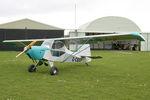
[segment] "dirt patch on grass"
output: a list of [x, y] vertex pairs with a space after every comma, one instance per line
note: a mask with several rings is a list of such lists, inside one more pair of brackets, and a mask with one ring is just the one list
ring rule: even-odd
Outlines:
[[132, 52], [128, 51], [124, 51], [116, 50], [111, 51], [114, 52], [122, 54], [134, 54]]

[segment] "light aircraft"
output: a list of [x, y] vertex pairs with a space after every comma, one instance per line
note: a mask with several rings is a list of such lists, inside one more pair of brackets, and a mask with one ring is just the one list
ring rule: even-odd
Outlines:
[[[46, 62], [48, 61], [51, 67], [50, 72], [51, 75], [55, 75], [58, 74], [58, 69], [54, 64], [53, 62], [62, 62], [60, 63], [69, 62], [82, 62], [88, 65], [87, 63], [91, 61], [91, 58], [101, 58], [101, 56], [91, 56], [90, 47], [90, 45], [86, 43], [90, 43], [94, 41], [99, 41], [118, 40], [123, 40], [136, 39], [142, 41], [144, 41], [144, 37], [138, 33], [119, 33], [115, 34], [98, 35], [86, 36], [76, 37], [60, 38], [44, 39], [40, 39], [22, 40], [8, 40], [2, 41], [5, 43], [12, 46], [17, 47], [24, 47], [24, 50], [15, 57], [18, 57], [24, 53], [25, 52], [27, 56], [35, 62], [37, 63], [34, 66], [33, 64], [29, 66], [28, 71], [31, 72], [35, 72], [38, 66], [40, 66], [43, 64], [47, 66], [49, 65]], [[77, 49], [74, 51], [72, 51], [67, 48], [67, 44], [70, 45], [73, 41], [77, 41], [80, 42], [81, 45], [77, 46]], [[39, 62], [36, 62], [37, 61]]]

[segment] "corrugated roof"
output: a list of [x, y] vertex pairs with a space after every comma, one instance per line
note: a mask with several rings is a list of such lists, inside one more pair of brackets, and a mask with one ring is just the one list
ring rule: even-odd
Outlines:
[[64, 30], [64, 29], [49, 25], [38, 22], [27, 18], [23, 19], [15, 21], [2, 24], [0, 24], [0, 29], [27, 29], [25, 28], [30, 29], [35, 29], [50, 30]]

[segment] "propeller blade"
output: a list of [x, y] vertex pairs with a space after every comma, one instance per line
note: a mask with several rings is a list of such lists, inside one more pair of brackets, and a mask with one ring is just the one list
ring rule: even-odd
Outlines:
[[16, 56], [16, 58], [20, 56], [26, 51], [32, 47], [30, 46], [32, 46], [37, 42], [35, 41], [31, 42], [26, 48], [25, 46], [25, 49]]
[[30, 49], [30, 47], [34, 45], [36, 42], [36, 40], [32, 42], [27, 46], [26, 50]]
[[23, 54], [26, 50], [25, 50], [21, 52], [15, 57], [17, 58]]

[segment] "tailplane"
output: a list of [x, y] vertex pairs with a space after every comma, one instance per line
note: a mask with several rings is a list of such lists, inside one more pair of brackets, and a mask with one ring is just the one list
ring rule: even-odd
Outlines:
[[104, 57], [98, 56], [80, 56], [84, 58], [85, 57], [87, 57], [93, 59], [100, 59]]

